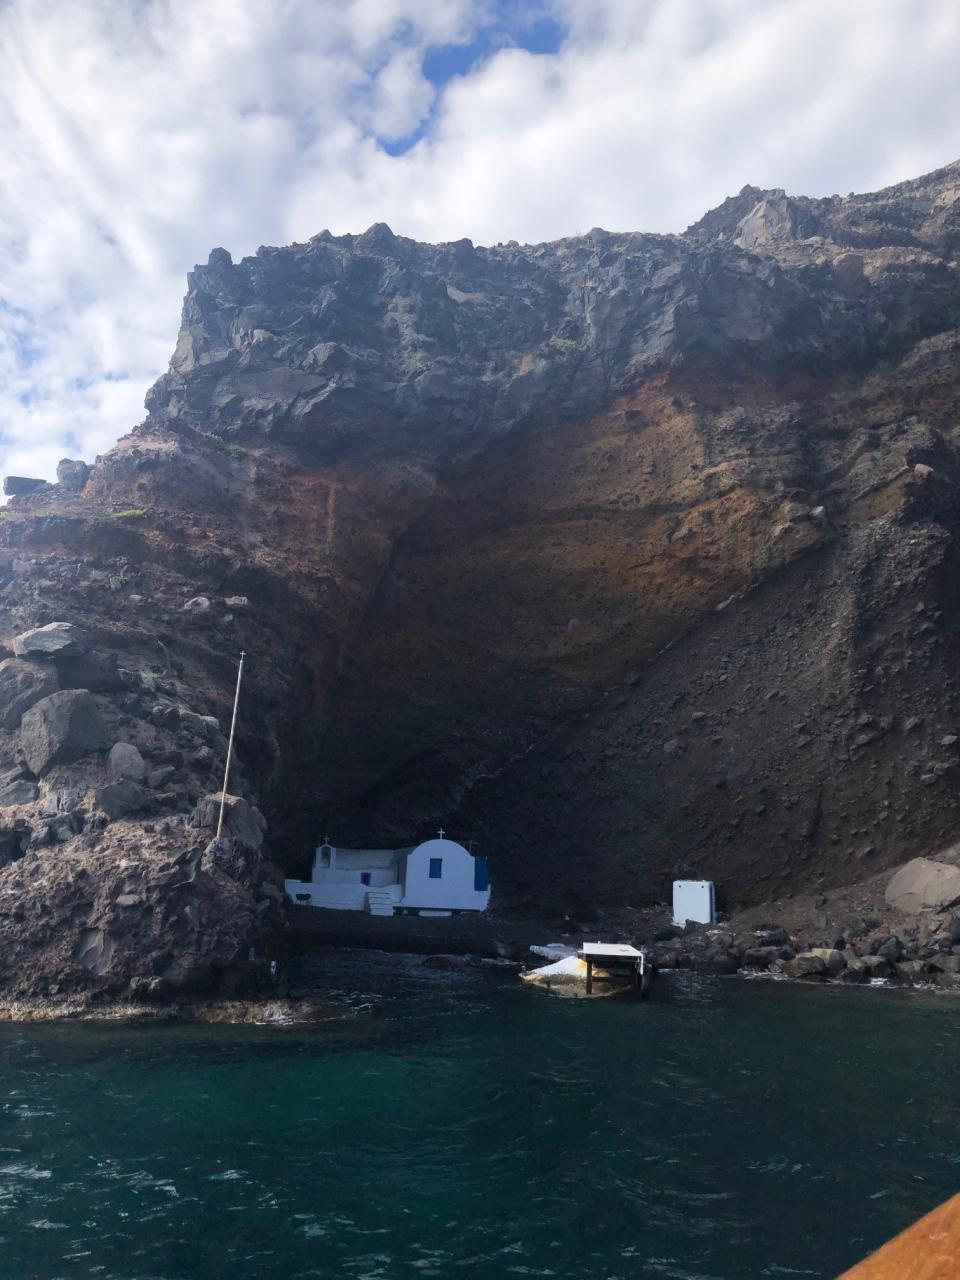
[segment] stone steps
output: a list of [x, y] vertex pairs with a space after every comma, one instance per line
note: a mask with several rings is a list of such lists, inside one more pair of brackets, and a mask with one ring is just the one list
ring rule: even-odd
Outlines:
[[392, 917], [394, 913], [393, 898], [386, 890], [368, 890], [366, 904], [367, 911], [370, 915], [384, 917]]

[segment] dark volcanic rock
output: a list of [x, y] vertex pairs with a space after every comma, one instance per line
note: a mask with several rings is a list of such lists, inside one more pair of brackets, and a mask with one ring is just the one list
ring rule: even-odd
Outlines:
[[127, 777], [98, 789], [95, 794], [95, 805], [110, 819], [122, 818], [147, 811], [152, 811], [155, 806], [154, 798], [148, 790]]
[[67, 764], [91, 753], [106, 749], [111, 744], [108, 731], [92, 697], [85, 691], [64, 690], [50, 695], [38, 702], [25, 713], [21, 722], [19, 743], [26, 764], [34, 774], [43, 775], [55, 764]]
[[58, 675], [54, 667], [26, 661], [16, 658], [9, 658], [0, 662], [0, 727], [10, 730], [18, 727], [24, 713], [39, 700], [60, 689]]
[[4, 478], [3, 487], [4, 494], [8, 496], [16, 496], [32, 494], [48, 487], [46, 480], [12, 475]]
[[[261, 849], [266, 824], [262, 815], [243, 798], [228, 793], [224, 813], [224, 833], [245, 849], [257, 850]], [[193, 827], [216, 830], [222, 793], [204, 796], [198, 803], [192, 819]]]
[[[53, 655], [64, 682], [94, 689], [110, 736], [140, 750], [172, 827], [160, 838], [132, 820], [76, 831], [62, 849], [93, 878], [84, 898], [65, 880], [49, 884], [52, 917], [69, 922], [70, 946], [31, 920], [2, 926], [0, 953], [32, 955], [33, 982], [47, 964], [100, 991], [118, 974], [177, 987], [277, 938], [257, 888], [265, 849], [302, 872], [321, 829], [346, 844], [407, 844], [442, 824], [489, 853], [496, 900], [519, 910], [573, 914], [665, 899], [675, 875], [713, 878], [729, 908], [775, 900], [814, 884], [834, 889], [951, 843], [960, 826], [960, 612], [955, 587], [960, 569], [960, 164], [877, 194], [810, 200], [747, 187], [680, 236], [598, 232], [541, 245], [418, 244], [377, 225], [362, 235], [325, 235], [235, 261], [222, 249], [192, 273], [171, 367], [148, 395], [149, 417], [96, 464], [80, 492], [66, 484], [13, 498], [0, 528], [0, 558], [10, 571], [0, 604], [5, 643], [45, 617], [73, 618], [121, 659], [124, 676], [93, 683], [94, 653]], [[232, 876], [212, 856], [203, 864], [241, 649], [249, 652], [230, 784], [250, 810], [230, 839], [248, 845]], [[130, 933], [138, 907], [115, 911], [131, 827], [141, 831], [155, 925]], [[48, 891], [31, 853], [0, 872], [0, 903]], [[88, 795], [109, 784], [101, 756], [90, 756], [68, 782]], [[202, 964], [182, 894], [196, 884], [210, 950]], [[75, 936], [82, 902], [94, 902], [82, 927], [103, 932], [89, 946]], [[803, 944], [839, 938], [838, 922], [825, 920]], [[701, 958], [725, 967], [735, 954], [717, 941]], [[200, 795], [203, 838], [181, 824]], [[266, 840], [253, 813], [262, 805], [271, 822]], [[879, 955], [858, 972], [893, 971]], [[757, 936], [755, 950], [788, 945]], [[234, 886], [218, 905], [219, 876]]]
[[91, 469], [87, 463], [81, 460], [63, 459], [57, 464], [57, 477], [58, 483], [67, 489], [75, 491], [82, 490], [89, 476]]
[[18, 635], [13, 642], [14, 652], [20, 656], [58, 656], [67, 657], [86, 653], [91, 645], [90, 637], [83, 629], [66, 622], [52, 622], [44, 626], [36, 628]]
[[[31, 839], [32, 829], [25, 820], [21, 819], [12, 824], [0, 826], [0, 870], [23, 857]], [[14, 924], [18, 924], [23, 915], [23, 907], [15, 901], [8, 901], [7, 906]]]
[[116, 742], [109, 752], [107, 763], [109, 774], [114, 781], [128, 779], [138, 782], [143, 780], [146, 772], [146, 767], [143, 757], [138, 749], [132, 744], [125, 742]]
[[125, 686], [119, 670], [116, 656], [112, 653], [94, 651], [80, 654], [59, 653], [54, 656], [62, 687], [70, 689], [86, 689], [92, 692], [107, 693], [122, 690]]
[[6, 807], [30, 803], [37, 799], [39, 792], [37, 783], [27, 778], [20, 778], [7, 782], [0, 782], [0, 807]]

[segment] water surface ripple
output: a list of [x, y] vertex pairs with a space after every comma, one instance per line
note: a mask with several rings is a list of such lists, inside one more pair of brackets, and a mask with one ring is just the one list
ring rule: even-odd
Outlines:
[[555, 1277], [565, 1280], [688, 1280], [827, 1279], [957, 1188], [960, 1159], [955, 1065], [960, 1055], [960, 1004], [950, 997], [683, 977], [662, 982], [652, 1002], [566, 1001], [521, 988], [512, 973], [487, 964], [444, 972], [400, 956], [344, 954], [312, 961], [312, 977], [344, 1005], [343, 1020], [312, 1027], [0, 1026], [0, 1275], [5, 1280], [99, 1277], [103, 1280], [393, 1280], [400, 1277]]

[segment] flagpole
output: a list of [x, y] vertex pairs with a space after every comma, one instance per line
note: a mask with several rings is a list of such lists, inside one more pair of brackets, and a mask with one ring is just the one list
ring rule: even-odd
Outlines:
[[220, 838], [223, 823], [230, 766], [233, 748], [241, 682], [244, 664], [245, 652], [241, 651], [240, 659], [237, 676], [235, 695], [224, 774], [219, 815], [216, 832], [216, 839]]

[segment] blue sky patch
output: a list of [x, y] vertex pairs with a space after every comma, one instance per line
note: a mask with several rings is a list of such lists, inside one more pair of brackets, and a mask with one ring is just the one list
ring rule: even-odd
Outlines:
[[[567, 33], [564, 25], [525, 0], [505, 0], [499, 5], [497, 19], [479, 27], [469, 42], [439, 46], [428, 49], [422, 61], [423, 76], [439, 90], [456, 77], [468, 74], [493, 55], [506, 48], [518, 48], [537, 55], [554, 54], [559, 50]], [[432, 117], [431, 111], [413, 132], [400, 139], [379, 140], [379, 145], [390, 155], [400, 155], [409, 150], [427, 134]]]

